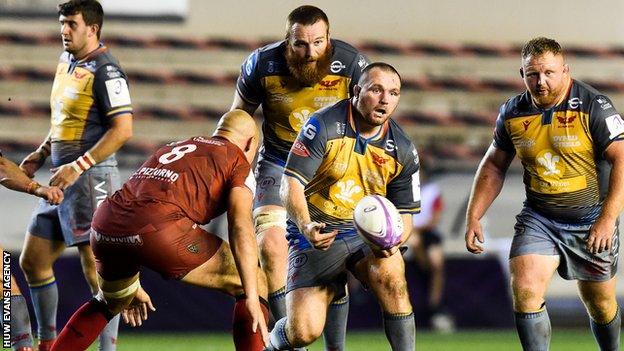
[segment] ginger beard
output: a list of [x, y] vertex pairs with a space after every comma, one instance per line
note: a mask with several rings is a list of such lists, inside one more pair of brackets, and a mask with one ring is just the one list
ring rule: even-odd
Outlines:
[[330, 65], [332, 50], [331, 42], [328, 42], [325, 52], [320, 56], [316, 58], [308, 57], [298, 57], [290, 46], [287, 45], [285, 56], [288, 68], [292, 76], [296, 78], [303, 86], [312, 86], [320, 82], [327, 74]]

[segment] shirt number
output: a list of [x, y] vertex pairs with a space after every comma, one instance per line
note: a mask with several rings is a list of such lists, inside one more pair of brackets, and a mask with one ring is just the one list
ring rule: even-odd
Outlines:
[[176, 161], [182, 158], [185, 154], [193, 152], [197, 149], [197, 145], [193, 144], [183, 145], [174, 147], [171, 151], [160, 156], [158, 160], [161, 164], [168, 164], [172, 162]]

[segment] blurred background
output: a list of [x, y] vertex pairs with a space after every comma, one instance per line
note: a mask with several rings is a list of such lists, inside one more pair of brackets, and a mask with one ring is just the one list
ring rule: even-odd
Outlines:
[[[487, 232], [486, 253], [477, 257], [465, 252], [463, 237], [465, 204], [477, 164], [489, 145], [498, 107], [508, 98], [524, 90], [518, 73], [522, 43], [538, 35], [556, 38], [566, 50], [573, 78], [584, 80], [608, 95], [619, 109], [624, 109], [624, 23], [620, 18], [624, 10], [624, 1], [605, 0], [591, 6], [581, 0], [471, 1], [363, 1], [309, 1], [329, 14], [331, 36], [351, 43], [375, 61], [385, 61], [395, 66], [403, 77], [402, 98], [395, 118], [412, 138], [427, 163], [429, 177], [438, 183], [444, 204], [438, 228], [442, 234], [446, 271], [443, 302], [456, 328], [513, 328], [507, 273], [507, 259], [515, 218], [525, 197], [518, 163], [513, 164], [503, 192], [485, 218]], [[218, 117], [230, 107], [241, 62], [255, 48], [283, 38], [287, 13], [304, 2], [291, 1], [101, 0], [106, 14], [101, 39], [118, 59], [128, 75], [135, 114], [134, 138], [117, 154], [125, 178], [160, 144], [198, 134], [210, 134]], [[49, 128], [49, 94], [61, 46], [55, 0], [0, 0], [0, 150], [16, 163], [41, 143]], [[175, 284], [164, 284], [160, 278], [147, 271], [144, 285], [154, 290], [157, 304], [163, 307], [145, 327], [149, 330], [228, 330], [231, 303], [227, 298]], [[17, 261], [25, 229], [36, 200], [1, 188], [0, 193], [0, 241], [14, 255], [12, 269], [19, 275]], [[574, 284], [555, 277], [548, 292], [548, 306], [554, 326], [582, 327], [589, 324]], [[70, 249], [57, 268], [61, 299], [59, 325], [87, 293], [74, 252]], [[408, 262], [408, 279], [420, 326], [430, 326], [426, 304], [428, 270]], [[351, 328], [379, 328], [380, 318], [376, 313], [363, 313], [359, 306], [377, 306], [370, 294], [353, 289]], [[37, 180], [46, 182], [50, 174], [42, 168]], [[206, 321], [205, 315], [223, 315], [224, 320]], [[620, 300], [624, 298], [624, 284], [618, 284]], [[207, 314], [190, 317], [201, 308]]]

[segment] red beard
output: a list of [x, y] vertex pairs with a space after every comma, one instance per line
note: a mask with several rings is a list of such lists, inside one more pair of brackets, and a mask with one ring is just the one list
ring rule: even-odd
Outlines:
[[287, 65], [292, 76], [305, 86], [312, 86], [318, 83], [325, 77], [330, 66], [332, 51], [331, 43], [330, 41], [324, 53], [314, 61], [311, 61], [307, 58], [301, 58], [296, 56], [290, 47], [287, 46], [285, 54]]

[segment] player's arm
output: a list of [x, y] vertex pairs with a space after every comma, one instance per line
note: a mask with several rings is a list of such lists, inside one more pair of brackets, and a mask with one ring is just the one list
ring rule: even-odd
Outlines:
[[289, 216], [295, 223], [301, 232], [316, 249], [326, 250], [330, 247], [338, 233], [337, 230], [327, 233], [320, 232], [326, 227], [326, 223], [320, 223], [311, 221], [307, 202], [305, 197], [304, 186], [297, 178], [287, 175], [283, 175], [280, 190], [280, 196]]
[[258, 62], [260, 54], [258, 49], [250, 54], [242, 64], [240, 70], [240, 74], [237, 81], [232, 104], [230, 110], [239, 109], [244, 110], [252, 116], [261, 103], [264, 95], [264, 90], [262, 86], [258, 66]]
[[111, 121], [111, 125], [108, 130], [93, 147], [75, 161], [71, 163], [60, 166], [50, 180], [50, 185], [59, 187], [64, 189], [73, 184], [83, 172], [92, 166], [104, 160], [120, 149], [123, 145], [132, 135], [133, 132], [132, 113], [125, 113], [116, 116]]
[[235, 109], [240, 109], [245, 111], [251, 115], [252, 117], [259, 106], [259, 104], [255, 104], [247, 101], [242, 97], [241, 96], [238, 90], [236, 90], [234, 94], [233, 102], [230, 108], [230, 112], [231, 111]]
[[603, 203], [600, 215], [590, 230], [590, 234], [587, 241], [587, 249], [593, 253], [599, 253], [603, 251], [612, 249], [614, 233], [616, 226], [617, 220], [624, 207], [624, 141], [617, 141], [610, 144], [605, 151], [604, 155], [612, 166], [609, 180], [608, 191]]
[[49, 132], [45, 139], [40, 146], [36, 150], [25, 157], [22, 161], [19, 166], [22, 170], [28, 177], [33, 178], [37, 170], [42, 167], [45, 161], [51, 152], [51, 132]]
[[0, 184], [12, 190], [28, 193], [42, 198], [53, 204], [57, 204], [61, 202], [63, 198], [63, 193], [59, 188], [42, 186], [38, 183], [30, 178], [13, 162], [1, 156], [0, 157]]
[[465, 236], [466, 246], [469, 251], [473, 253], [480, 253], [484, 250], [476, 241], [483, 243], [484, 239], [480, 220], [502, 189], [507, 170], [515, 154], [513, 154], [491, 145], [479, 165], [471, 191], [466, 216], [466, 231]]
[[227, 215], [228, 223], [229, 242], [247, 299], [247, 306], [253, 318], [253, 332], [259, 327], [265, 340], [268, 340], [268, 331], [260, 305], [257, 281], [258, 281], [258, 255], [252, 216], [253, 193], [246, 187], [233, 187], [230, 192]]

